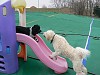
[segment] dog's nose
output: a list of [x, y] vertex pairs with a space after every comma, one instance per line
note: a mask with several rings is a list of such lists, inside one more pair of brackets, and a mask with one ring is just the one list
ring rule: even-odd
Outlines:
[[38, 32], [43, 32], [41, 30]]
[[43, 35], [45, 38], [44, 32]]
[[46, 36], [44, 35], [43, 35], [44, 37]]

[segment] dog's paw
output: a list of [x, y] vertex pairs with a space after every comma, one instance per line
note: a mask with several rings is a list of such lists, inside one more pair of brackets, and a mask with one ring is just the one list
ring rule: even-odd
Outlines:
[[53, 60], [57, 60], [57, 57], [54, 57]]
[[34, 35], [33, 39], [37, 42], [39, 42], [39, 41]]
[[53, 59], [52, 55], [49, 55], [50, 58]]
[[38, 42], [40, 41], [36, 38], [35, 41]]
[[53, 60], [57, 60], [57, 57], [53, 57], [52, 55], [48, 56]]
[[86, 74], [82, 72], [83, 73], [78, 73], [75, 75], [88, 75]]

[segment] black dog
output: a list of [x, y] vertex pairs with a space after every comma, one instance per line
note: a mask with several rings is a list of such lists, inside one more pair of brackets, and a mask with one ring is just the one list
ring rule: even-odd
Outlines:
[[38, 39], [34, 36], [37, 34], [41, 32], [40, 27], [39, 25], [35, 25], [31, 27], [28, 27], [16, 26], [16, 33], [20, 33], [25, 34], [32, 37], [34, 39], [38, 42]]

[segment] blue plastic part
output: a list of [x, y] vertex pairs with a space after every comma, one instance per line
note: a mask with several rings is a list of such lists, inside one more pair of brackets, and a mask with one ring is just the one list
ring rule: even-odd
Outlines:
[[11, 52], [11, 50], [9, 46], [7, 46], [6, 50], [7, 54], [10, 54]]
[[1, 34], [0, 36], [0, 51], [2, 51], [2, 47], [1, 40]]
[[[86, 47], [87, 51], [89, 49], [90, 41], [90, 37], [89, 37], [87, 46]], [[85, 67], [86, 65], [86, 59], [83, 59], [83, 63]]]
[[0, 41], [0, 51], [2, 51], [2, 46]]
[[18, 41], [17, 44], [17, 51], [18, 51], [20, 43]]

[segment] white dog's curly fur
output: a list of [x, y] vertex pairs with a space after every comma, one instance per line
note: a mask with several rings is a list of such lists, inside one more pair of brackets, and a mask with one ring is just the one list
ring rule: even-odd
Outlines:
[[55, 34], [55, 32], [51, 30], [49, 30], [43, 33], [43, 34], [46, 39], [52, 42], [53, 46], [55, 50], [55, 52], [51, 53], [53, 54], [49, 56], [53, 59], [56, 59], [57, 56], [61, 54], [66, 57], [70, 59], [71, 60], [73, 64], [73, 68], [76, 73], [76, 75], [87, 75], [87, 71], [86, 67], [82, 64], [83, 59], [87, 57], [86, 56], [90, 55], [90, 51], [88, 50], [82, 49], [84, 48], [77, 47], [75, 48], [70, 45], [65, 38], [57, 34]]

